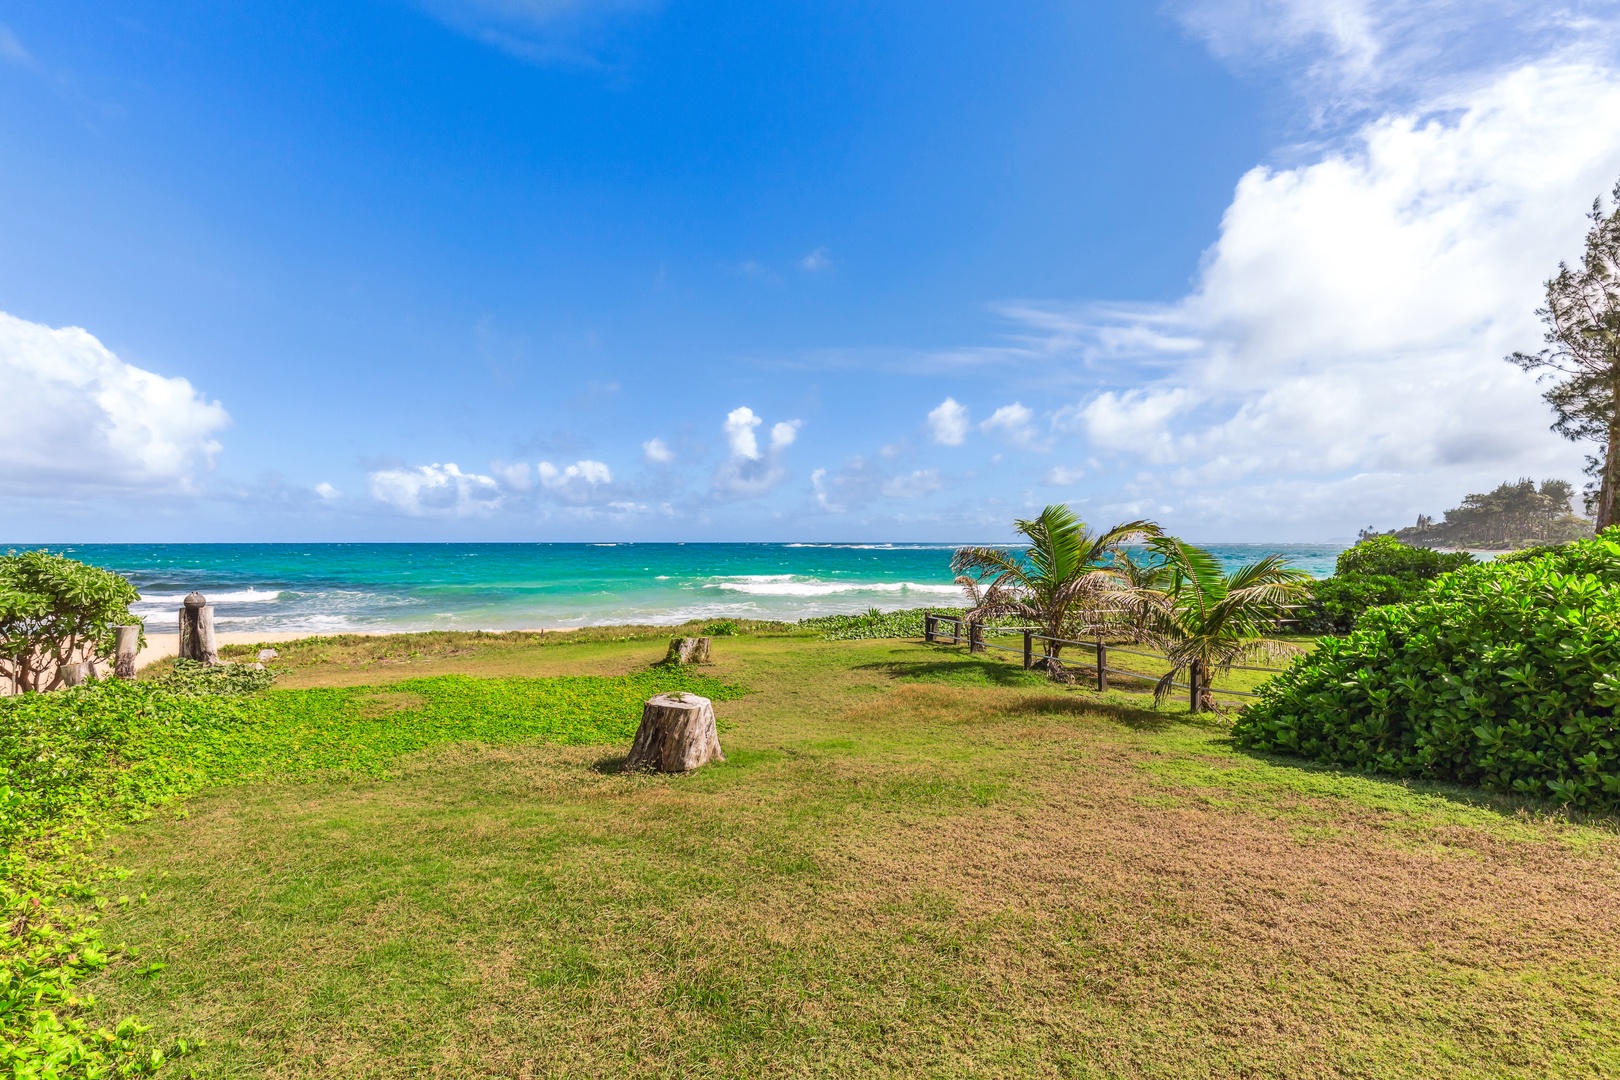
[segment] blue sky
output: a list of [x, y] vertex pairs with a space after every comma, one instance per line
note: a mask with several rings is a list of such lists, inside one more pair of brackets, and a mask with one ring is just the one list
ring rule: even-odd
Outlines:
[[1170, 4], [741, 4], [622, 0], [363, 0], [350, 4], [0, 2], [0, 381], [0, 514], [13, 541], [369, 539], [999, 539], [1013, 516], [1062, 500], [1101, 524], [1147, 514], [1199, 540], [1325, 540], [1439, 511], [1467, 492], [1519, 474], [1577, 476], [1582, 450], [1551, 435], [1536, 388], [1499, 357], [1537, 344], [1538, 282], [1579, 250], [1584, 208], [1620, 176], [1620, 78], [1612, 50], [1615, 5], [1271, 0]]

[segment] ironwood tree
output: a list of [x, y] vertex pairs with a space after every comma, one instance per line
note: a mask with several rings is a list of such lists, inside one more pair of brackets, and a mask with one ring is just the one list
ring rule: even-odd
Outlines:
[[1546, 326], [1545, 348], [1536, 353], [1515, 352], [1505, 359], [1553, 384], [1543, 394], [1556, 415], [1552, 429], [1572, 440], [1599, 443], [1603, 451], [1588, 457], [1587, 471], [1594, 479], [1587, 489], [1588, 505], [1598, 531], [1618, 522], [1616, 502], [1620, 497], [1620, 365], [1620, 185], [1612, 192], [1617, 208], [1605, 216], [1601, 198], [1593, 202], [1584, 255], [1578, 268], [1560, 263], [1558, 273], [1545, 283], [1547, 304], [1536, 311]]

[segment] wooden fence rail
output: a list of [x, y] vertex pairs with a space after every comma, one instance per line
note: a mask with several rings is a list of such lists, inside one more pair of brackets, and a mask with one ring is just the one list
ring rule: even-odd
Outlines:
[[[950, 624], [949, 643], [955, 645], [961, 643], [965, 626], [970, 653], [982, 653], [990, 650], [1020, 654], [1025, 670], [1035, 668], [1038, 659], [1035, 652], [1035, 642], [1093, 650], [1096, 690], [1107, 690], [1109, 674], [1140, 679], [1154, 679], [1162, 676], [1109, 666], [1108, 657], [1111, 652], [1168, 662], [1167, 656], [1109, 645], [1100, 637], [1090, 642], [1046, 636], [1031, 627], [988, 627], [960, 616], [938, 614], [924, 611], [924, 640], [928, 643], [940, 643], [945, 639], [940, 630], [941, 624]], [[1254, 692], [1214, 687], [1199, 661], [1190, 666], [1188, 683], [1171, 681], [1174, 688], [1188, 690], [1191, 710], [1198, 713], [1202, 708], [1202, 692], [1252, 698], [1257, 696]], [[1021, 648], [1000, 645], [986, 640], [987, 635], [1022, 635]], [[1228, 666], [1234, 669], [1259, 672], [1280, 673], [1286, 670], [1281, 668], [1234, 664]], [[1043, 647], [1041, 659], [1049, 655], [1049, 651]]]

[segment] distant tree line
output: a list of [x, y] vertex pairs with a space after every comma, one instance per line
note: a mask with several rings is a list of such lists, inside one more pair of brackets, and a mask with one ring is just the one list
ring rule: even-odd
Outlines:
[[1415, 525], [1381, 534], [1371, 529], [1363, 530], [1360, 538], [1389, 534], [1402, 542], [1413, 546], [1488, 549], [1514, 549], [1537, 544], [1565, 542], [1593, 535], [1593, 521], [1573, 514], [1570, 504], [1576, 488], [1567, 481], [1546, 478], [1538, 485], [1529, 477], [1503, 483], [1491, 492], [1468, 494], [1457, 507], [1445, 511], [1442, 521], [1420, 514]]

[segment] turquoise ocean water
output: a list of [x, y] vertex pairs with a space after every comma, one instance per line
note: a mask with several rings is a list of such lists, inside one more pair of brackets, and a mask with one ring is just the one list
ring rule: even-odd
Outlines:
[[[354, 630], [515, 629], [621, 623], [677, 623], [693, 618], [737, 617], [790, 620], [831, 613], [958, 604], [962, 598], [948, 569], [953, 545], [820, 544], [343, 544], [53, 545], [51, 549], [126, 575], [142, 592], [137, 611], [153, 631], [168, 631], [184, 594], [198, 589], [215, 605], [219, 631], [335, 633]], [[1339, 545], [1223, 545], [1209, 548], [1231, 567], [1277, 551], [1317, 577], [1331, 574]]]

